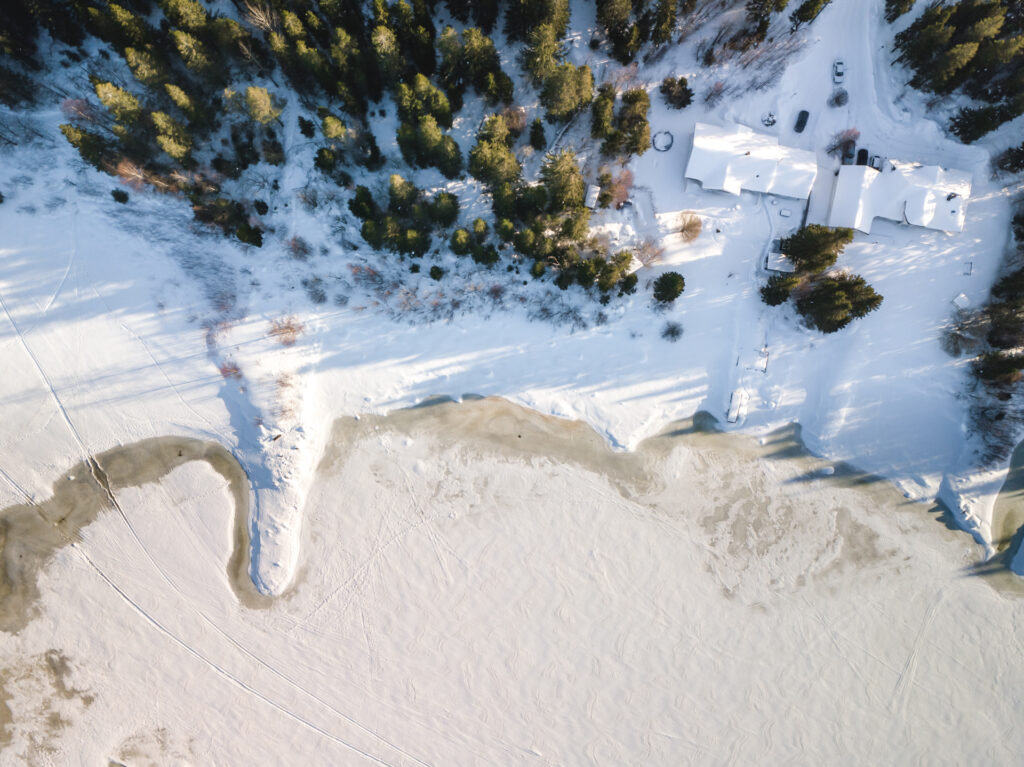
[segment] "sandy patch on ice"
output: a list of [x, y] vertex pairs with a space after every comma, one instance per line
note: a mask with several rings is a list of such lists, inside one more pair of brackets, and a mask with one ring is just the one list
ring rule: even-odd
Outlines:
[[39, 611], [18, 635], [0, 634], [0, 655], [29, 666], [50, 649], [67, 658], [64, 685], [94, 698], [89, 706], [34, 684], [4, 685], [11, 717], [6, 757], [32, 756], [41, 711], [58, 710], [62, 723], [47, 740], [50, 761], [145, 758], [186, 763], [289, 762], [312, 753], [320, 763], [414, 765], [805, 763], [1012, 762], [1024, 743], [1016, 725], [1024, 708], [1024, 673], [1012, 648], [1024, 619], [1024, 600], [1007, 598], [973, 571], [981, 550], [965, 534], [948, 529], [926, 505], [906, 501], [890, 484], [805, 454], [792, 428], [758, 440], [706, 431], [706, 420], [678, 424], [629, 453], [614, 453], [593, 430], [496, 400], [470, 400], [339, 422], [309, 495], [300, 578], [287, 594], [259, 612], [239, 606], [223, 571], [232, 535], [225, 480], [197, 460], [116, 495], [133, 529], [116, 513], [101, 514], [39, 572]]
[[228, 484], [234, 504], [233, 543], [228, 565], [229, 580], [239, 600], [248, 607], [266, 606], [270, 601], [256, 591], [249, 576], [250, 556], [248, 526], [249, 510], [249, 482], [237, 461], [223, 448], [216, 444], [183, 437], [166, 437], [151, 439], [109, 450], [68, 470], [54, 483], [51, 497], [42, 503], [17, 505], [0, 511], [0, 560], [4, 564], [0, 576], [0, 631], [17, 632], [35, 615], [35, 603], [39, 595], [37, 584], [38, 572], [57, 549], [80, 539], [80, 530], [94, 521], [100, 512], [114, 509], [113, 500], [120, 489], [157, 481], [181, 464], [191, 461], [206, 461]]

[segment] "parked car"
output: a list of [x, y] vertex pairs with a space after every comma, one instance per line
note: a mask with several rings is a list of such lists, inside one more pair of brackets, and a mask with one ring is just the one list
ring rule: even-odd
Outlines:
[[809, 112], [806, 110], [801, 110], [798, 115], [794, 128], [795, 132], [800, 133], [805, 129], [809, 116]]
[[867, 148], [862, 148], [857, 152], [856, 165], [867, 165], [868, 161], [869, 155]]
[[882, 160], [881, 156], [876, 154], [877, 155], [872, 155], [869, 161], [869, 166], [877, 170], [881, 171]]
[[832, 75], [832, 79], [835, 84], [842, 84], [845, 80], [845, 64], [843, 59], [837, 59], [833, 62]]

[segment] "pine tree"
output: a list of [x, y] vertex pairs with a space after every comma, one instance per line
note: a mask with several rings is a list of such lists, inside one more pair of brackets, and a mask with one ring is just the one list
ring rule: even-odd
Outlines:
[[653, 298], [658, 302], [664, 305], [672, 304], [683, 292], [685, 288], [685, 280], [683, 276], [677, 272], [673, 271], [663, 273], [654, 282]]
[[593, 90], [593, 77], [588, 66], [576, 67], [569, 63], [564, 63], [556, 68], [545, 82], [540, 97], [541, 104], [546, 108], [548, 121], [554, 123], [566, 122], [590, 102]]
[[670, 42], [676, 24], [678, 0], [658, 0], [655, 12], [654, 25], [652, 32], [652, 42], [659, 45]]
[[192, 146], [192, 140], [183, 126], [164, 112], [153, 112], [150, 116], [157, 131], [157, 142], [163, 151], [177, 161], [183, 163], [188, 161]]
[[199, 40], [186, 32], [178, 29], [172, 29], [169, 34], [175, 47], [186, 66], [191, 70], [199, 74], [205, 74], [210, 70], [212, 63], [205, 47]]
[[275, 120], [280, 116], [282, 109], [265, 87], [247, 86], [245, 96], [245, 106], [251, 119], [263, 125], [267, 125]]
[[556, 154], [548, 154], [539, 173], [547, 196], [547, 207], [550, 212], [557, 213], [568, 210], [583, 208], [584, 196], [584, 182], [575, 153], [569, 149]]
[[339, 118], [329, 114], [323, 117], [322, 124], [322, 132], [325, 138], [329, 140], [344, 140], [347, 134], [347, 129], [344, 123]]
[[160, 4], [170, 22], [175, 26], [192, 31], [202, 30], [206, 25], [208, 18], [205, 8], [195, 0], [161, 0]]
[[138, 99], [131, 93], [109, 82], [97, 82], [93, 85], [98, 98], [119, 123], [125, 126], [133, 126], [138, 120], [142, 111]]
[[805, 227], [781, 241], [781, 249], [789, 258], [801, 273], [813, 274], [821, 272], [835, 264], [838, 256], [846, 245], [853, 241], [853, 230], [845, 228], [832, 228], [814, 224]]
[[126, 62], [137, 80], [148, 87], [158, 87], [168, 79], [168, 72], [164, 62], [159, 59], [154, 48], [151, 46], [144, 49], [138, 49], [130, 47], [126, 48], [124, 54]]
[[692, 102], [693, 92], [689, 87], [686, 77], [679, 77], [669, 76], [664, 79], [659, 89], [661, 94], [669, 106], [676, 109], [682, 109], [688, 106]]
[[591, 138], [606, 138], [612, 133], [614, 118], [614, 110], [616, 95], [614, 86], [610, 83], [604, 83], [599, 87], [597, 95], [591, 105]]
[[69, 124], [61, 124], [59, 128], [70, 144], [76, 148], [83, 160], [98, 169], [102, 168], [103, 162], [109, 149], [109, 145], [105, 139], [97, 134], [86, 131]]
[[879, 308], [883, 300], [860, 275], [841, 274], [818, 279], [812, 284], [811, 289], [797, 300], [797, 309], [810, 325], [824, 333], [833, 333], [845, 327], [854, 319], [862, 317]]
[[543, 151], [546, 146], [546, 138], [543, 123], [540, 118], [535, 118], [531, 124], [529, 138], [529, 142], [532, 148], [537, 151]]
[[389, 210], [398, 215], [407, 215], [412, 213], [413, 207], [420, 197], [421, 191], [411, 182], [406, 180], [398, 174], [392, 174], [389, 178]]
[[543, 23], [534, 27], [529, 34], [529, 45], [522, 50], [522, 64], [531, 77], [535, 85], [540, 85], [552, 74], [562, 59], [564, 54], [562, 43], [557, 36], [553, 25], [549, 23]]
[[745, 8], [747, 17], [750, 21], [756, 22], [767, 18], [774, 12], [782, 12], [788, 4], [788, 0], [747, 0]]
[[179, 86], [168, 82], [164, 87], [170, 99], [186, 116], [190, 120], [196, 120], [200, 114], [192, 98]]

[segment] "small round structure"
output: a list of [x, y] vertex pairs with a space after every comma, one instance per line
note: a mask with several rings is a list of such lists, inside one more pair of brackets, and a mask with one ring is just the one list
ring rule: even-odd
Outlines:
[[656, 151], [663, 152], [667, 151], [672, 147], [674, 140], [673, 135], [668, 131], [660, 131], [652, 136], [652, 146]]

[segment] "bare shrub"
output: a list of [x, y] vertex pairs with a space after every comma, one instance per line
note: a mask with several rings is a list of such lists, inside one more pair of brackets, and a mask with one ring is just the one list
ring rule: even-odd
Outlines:
[[617, 177], [613, 181], [609, 190], [612, 196], [612, 205], [616, 208], [621, 208], [622, 204], [628, 199], [633, 185], [634, 179], [632, 172], [627, 169], [623, 169]]
[[831, 142], [826, 149], [827, 154], [834, 155], [840, 153], [848, 144], [855, 144], [860, 137], [860, 131], [855, 128], [849, 128], [835, 134]]
[[940, 337], [940, 344], [943, 350], [952, 357], [978, 354], [982, 349], [991, 324], [986, 314], [980, 311], [958, 311], [950, 323], [944, 328]]
[[651, 266], [659, 261], [664, 253], [664, 247], [654, 239], [648, 238], [641, 242], [635, 250], [636, 258], [646, 267]]
[[304, 330], [304, 326], [298, 319], [293, 316], [289, 316], [271, 322], [271, 327], [268, 333], [269, 336], [274, 338], [283, 346], [290, 346], [295, 343]]
[[241, 371], [238, 365], [232, 361], [225, 361], [219, 365], [219, 371], [223, 378], [237, 380], [241, 379]]
[[527, 123], [527, 116], [525, 108], [521, 107], [517, 107], [513, 108], [509, 107], [504, 109], [501, 113], [508, 127], [510, 133], [517, 137], [525, 130]]
[[686, 211], [681, 214], [680, 219], [680, 233], [684, 243], [689, 244], [696, 240], [702, 230], [702, 220], [700, 216], [691, 211]]
[[66, 119], [79, 122], [94, 123], [100, 118], [96, 110], [87, 100], [79, 98], [69, 98], [63, 100], [60, 105], [61, 110]]
[[837, 88], [831, 94], [827, 102], [828, 106], [833, 107], [838, 107], [846, 105], [849, 100], [849, 92], [842, 88]]
[[682, 325], [676, 322], [670, 321], [666, 323], [661, 332], [661, 337], [666, 340], [674, 343], [682, 337], [683, 333]]
[[293, 258], [303, 261], [307, 259], [311, 251], [309, 244], [303, 238], [296, 236], [292, 236], [286, 243], [286, 247]]
[[280, 31], [280, 22], [277, 13], [271, 5], [251, 0], [247, 0], [244, 5], [245, 11], [245, 19], [249, 24], [269, 33]]
[[725, 85], [723, 81], [717, 81], [706, 91], [703, 97], [704, 103], [710, 107], [714, 106], [721, 100], [724, 95], [725, 89]]

